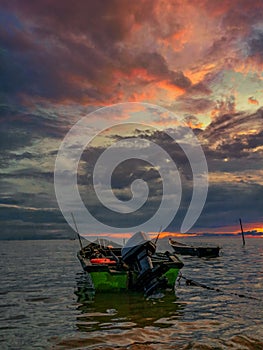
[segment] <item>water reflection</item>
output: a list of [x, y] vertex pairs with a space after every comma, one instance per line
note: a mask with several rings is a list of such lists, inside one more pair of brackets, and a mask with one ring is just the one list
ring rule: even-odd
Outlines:
[[76, 293], [78, 305], [77, 309], [80, 313], [77, 317], [76, 324], [79, 330], [83, 332], [106, 329], [128, 329], [136, 327], [144, 327], [149, 326], [166, 327], [171, 326], [183, 315], [183, 305], [178, 302], [175, 294], [171, 289], [164, 294], [158, 294], [153, 298], [145, 299], [141, 293], [131, 292], [99, 293], [95, 294], [95, 292], [92, 288], [90, 279], [88, 274], [83, 273], [77, 276]]

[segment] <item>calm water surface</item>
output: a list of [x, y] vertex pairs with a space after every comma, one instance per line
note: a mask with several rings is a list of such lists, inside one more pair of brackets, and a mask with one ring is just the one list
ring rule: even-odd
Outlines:
[[[212, 242], [223, 247], [220, 258], [213, 259], [200, 259], [192, 257], [181, 258], [185, 265], [182, 271], [184, 276], [205, 285], [219, 290], [186, 285], [183, 279], [174, 292], [170, 291], [151, 300], [146, 300], [141, 294], [131, 293], [92, 294], [89, 288], [89, 280], [83, 273], [76, 256], [78, 248], [77, 241], [0, 241], [0, 271], [1, 275], [0, 294], [0, 350], [26, 349], [186, 349], [263, 349], [263, 239], [247, 239], [246, 247], [242, 249], [241, 238], [212, 238]], [[195, 242], [202, 240], [195, 238]]]

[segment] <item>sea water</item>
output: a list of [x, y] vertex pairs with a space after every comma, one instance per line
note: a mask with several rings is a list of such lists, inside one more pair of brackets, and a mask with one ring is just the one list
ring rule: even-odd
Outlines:
[[[0, 241], [0, 350], [45, 349], [202, 349], [263, 349], [263, 239], [250, 238], [246, 240], [246, 245], [243, 249], [241, 238], [224, 238], [210, 238], [211, 244], [219, 244], [222, 248], [219, 258], [210, 259], [191, 257], [180, 257], [184, 264], [182, 276], [197, 283], [186, 284], [183, 278], [177, 283], [175, 292], [170, 290], [146, 300], [140, 293], [113, 293], [95, 294], [90, 288], [89, 276], [84, 274], [76, 256], [79, 247], [77, 241], [64, 240], [36, 241]], [[159, 249], [168, 249], [167, 242], [161, 239]], [[200, 238], [191, 239], [196, 243], [201, 242]], [[182, 241], [188, 242], [189, 238]]]

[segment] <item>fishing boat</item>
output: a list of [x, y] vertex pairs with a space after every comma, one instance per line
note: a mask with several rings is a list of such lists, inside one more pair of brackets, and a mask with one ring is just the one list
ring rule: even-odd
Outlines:
[[169, 243], [173, 249], [176, 254], [192, 256], [196, 256], [200, 258], [202, 257], [211, 258], [218, 257], [221, 248], [218, 246], [200, 246], [188, 245], [174, 240], [170, 238]]
[[183, 267], [183, 264], [176, 255], [170, 252], [156, 252], [156, 244], [152, 242], [146, 233], [142, 232], [136, 232], [127, 242], [122, 248], [115, 248], [110, 246], [106, 246], [93, 242], [82, 248], [77, 254], [84, 271], [90, 275], [93, 286], [96, 292], [119, 290], [131, 290], [143, 292], [147, 296], [167, 288], [173, 288], [180, 269]]

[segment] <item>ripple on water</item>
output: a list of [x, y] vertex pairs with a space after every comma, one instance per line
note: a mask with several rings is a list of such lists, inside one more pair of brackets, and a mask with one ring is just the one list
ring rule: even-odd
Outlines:
[[169, 328], [166, 332], [162, 332], [158, 329], [140, 329], [123, 331], [121, 334], [112, 333], [108, 332], [107, 334], [93, 335], [92, 338], [74, 338], [62, 341], [54, 346], [54, 350], [63, 349], [71, 349], [112, 350], [117, 348], [122, 350], [127, 349], [161, 349], [165, 350], [176, 349], [188, 350], [192, 349], [201, 350], [224, 350], [228, 349], [237, 350], [261, 350], [263, 344], [260, 340], [247, 336], [237, 335], [228, 339], [213, 338], [202, 336], [197, 339], [191, 339], [190, 334], [185, 333], [178, 335], [178, 332], [172, 332]]
[[[183, 258], [185, 265], [182, 271], [183, 275], [193, 279], [202, 284], [220, 289], [220, 292], [193, 286], [186, 286], [181, 279], [175, 294], [170, 292], [155, 300], [145, 300], [142, 295], [131, 293], [112, 293], [94, 295], [88, 290], [86, 281], [80, 281], [83, 275], [76, 257], [78, 246], [69, 241], [47, 242], [5, 242], [0, 247], [0, 252], [5, 251], [4, 267], [1, 271], [0, 332], [1, 350], [34, 349], [43, 350], [52, 349], [146, 349], [213, 349], [256, 350], [263, 349], [262, 310], [263, 289], [262, 284], [263, 279], [262, 275], [263, 255], [259, 253], [259, 245], [263, 246], [263, 240], [248, 240], [245, 250], [240, 249], [239, 240], [228, 239], [220, 243], [223, 248], [223, 254], [220, 258], [212, 259]], [[232, 293], [246, 294], [256, 296], [259, 300], [240, 298]]]

